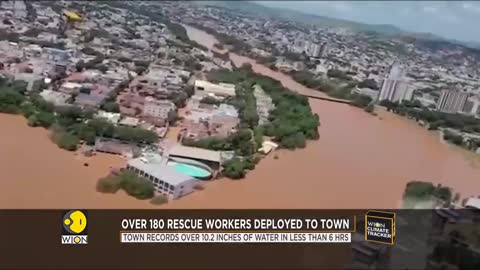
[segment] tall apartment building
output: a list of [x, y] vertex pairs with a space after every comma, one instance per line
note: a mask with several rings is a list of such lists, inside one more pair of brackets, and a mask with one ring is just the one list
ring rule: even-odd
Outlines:
[[45, 48], [44, 47], [43, 52], [46, 56], [47, 62], [51, 67], [52, 68], [52, 72], [59, 74], [61, 74], [65, 73], [69, 64], [70, 58], [70, 52], [65, 50], [58, 49], [52, 48]]
[[310, 48], [309, 55], [312, 57], [319, 57], [321, 52], [321, 46], [319, 44], [313, 43]]
[[378, 101], [388, 100], [392, 102], [401, 102], [405, 100], [411, 100], [413, 95], [413, 89], [409, 89], [408, 84], [406, 81], [406, 71], [405, 67], [395, 62], [390, 68], [388, 76], [384, 79], [380, 93], [378, 99]]
[[316, 43], [308, 41], [307, 40], [304, 44], [303, 48], [301, 48], [303, 53], [304, 51], [305, 53], [305, 54], [311, 57], [319, 57], [321, 53], [322, 46]]
[[443, 112], [450, 113], [454, 113], [461, 112], [464, 110], [469, 94], [465, 92], [461, 91], [449, 90], [443, 90], [437, 104], [437, 110]]

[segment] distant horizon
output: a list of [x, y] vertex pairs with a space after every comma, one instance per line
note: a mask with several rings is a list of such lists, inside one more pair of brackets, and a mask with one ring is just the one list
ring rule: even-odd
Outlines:
[[391, 25], [400, 29], [406, 32], [432, 34], [447, 39], [455, 40], [466, 43], [480, 43], [480, 29], [475, 27], [480, 21], [480, 2], [468, 1], [251, 1], [267, 7], [286, 9], [301, 12], [310, 15], [315, 15], [351, 21], [364, 24], [377, 25]]

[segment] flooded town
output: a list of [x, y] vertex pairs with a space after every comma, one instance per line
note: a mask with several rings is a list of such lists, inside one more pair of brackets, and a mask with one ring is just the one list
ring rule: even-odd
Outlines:
[[[351, 90], [361, 97], [377, 92], [367, 105], [375, 107], [373, 114], [362, 107], [328, 100], [329, 95], [299, 82], [288, 73], [261, 63], [251, 55], [243, 55], [231, 48], [220, 48], [221, 42], [210, 33], [189, 25], [172, 23], [167, 16], [161, 18], [133, 9], [127, 12], [120, 2], [102, 5], [101, 12], [90, 4], [73, 2], [60, 6], [53, 2], [22, 5], [17, 0], [13, 5], [1, 4], [5, 18], [1, 30], [11, 34], [0, 43], [2, 81], [14, 81], [8, 87], [13, 88], [25, 81], [26, 93], [17, 104], [7, 93], [0, 100], [7, 103], [0, 114], [0, 169], [3, 174], [0, 186], [6, 193], [0, 199], [2, 208], [180, 208], [191, 209], [230, 208], [234, 209], [273, 208], [401, 208], [405, 186], [412, 181], [423, 181], [450, 187], [463, 199], [479, 196], [480, 160], [476, 151], [441, 138], [450, 128], [429, 130], [415, 119], [395, 112], [388, 105], [375, 103], [383, 90]], [[293, 102], [311, 121], [291, 133], [273, 118], [281, 114], [275, 112], [289, 95], [276, 93], [265, 84], [255, 84], [266, 77], [280, 82], [285, 90], [309, 97], [307, 104]], [[426, 95], [414, 97], [406, 92], [399, 99], [425, 101]], [[468, 141], [476, 133], [456, 130]], [[253, 100], [254, 122], [249, 117], [249, 100]], [[199, 14], [212, 11], [203, 7], [194, 9]], [[138, 178], [147, 182], [122, 184]], [[176, 4], [168, 3], [165, 9], [176, 9]], [[235, 84], [230, 77], [244, 76]], [[438, 102], [449, 97], [442, 93]], [[382, 99], [396, 102], [393, 96]]]

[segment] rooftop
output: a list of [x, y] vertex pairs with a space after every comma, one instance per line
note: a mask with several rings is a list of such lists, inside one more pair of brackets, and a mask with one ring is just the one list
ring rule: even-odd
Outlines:
[[145, 172], [174, 186], [178, 185], [191, 180], [195, 178], [181, 173], [177, 171], [173, 168], [161, 163], [160, 161], [155, 159], [141, 158], [136, 158], [128, 161], [128, 165], [132, 166]]
[[235, 95], [235, 85], [233, 84], [222, 83], [216, 84], [207, 81], [199, 80], [195, 80], [194, 85], [195, 83], [195, 88], [203, 88], [203, 90], [217, 94], [226, 95]]
[[122, 125], [131, 126], [137, 126], [139, 122], [139, 119], [138, 118], [130, 117], [126, 117], [120, 121], [121, 126]]
[[476, 208], [476, 209], [480, 209], [480, 198], [476, 198], [472, 197], [468, 199], [465, 205], [465, 207]]
[[169, 150], [169, 154], [174, 156], [187, 157], [193, 158], [195, 159], [206, 160], [216, 162], [220, 162], [221, 160], [220, 152], [216, 151], [199, 148], [193, 147], [184, 146], [179, 144], [177, 144], [170, 149]]

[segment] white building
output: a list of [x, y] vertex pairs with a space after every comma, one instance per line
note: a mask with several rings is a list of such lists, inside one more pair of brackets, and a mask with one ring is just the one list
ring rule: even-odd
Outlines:
[[319, 44], [310, 42], [306, 42], [305, 46], [305, 50], [304, 50], [307, 55], [311, 57], [319, 57], [320, 55], [321, 50], [321, 46]]
[[98, 114], [97, 112], [96, 117], [104, 119], [112, 123], [113, 124], [118, 124], [121, 118], [121, 114], [119, 113], [115, 113], [103, 111], [98, 111]]
[[64, 93], [50, 90], [43, 90], [40, 94], [41, 97], [45, 100], [52, 103], [57, 106], [59, 106], [66, 105], [69, 99], [71, 99], [71, 95], [69, 94]]
[[378, 99], [378, 101], [388, 100], [392, 102], [401, 102], [404, 100], [411, 100], [413, 96], [413, 89], [408, 87], [408, 83], [406, 82], [405, 77], [406, 72], [404, 67], [396, 63], [391, 66], [388, 76], [384, 79], [380, 93]]
[[352, 89], [352, 92], [358, 94], [368, 96], [374, 100], [378, 99], [379, 91], [373, 89], [367, 88], [362, 88], [354, 87], [356, 88]]
[[473, 96], [468, 98], [467, 99], [467, 100], [464, 107], [462, 112], [468, 115], [477, 116], [479, 116], [480, 112], [480, 100], [478, 96]]
[[153, 155], [144, 157], [132, 159], [127, 162], [127, 169], [152, 182], [157, 192], [167, 195], [174, 199], [178, 198], [193, 192], [196, 184], [198, 180], [191, 176], [179, 172], [172, 167], [167, 165], [160, 155]]
[[165, 120], [168, 119], [170, 113], [176, 109], [174, 103], [168, 100], [157, 100], [150, 97], [145, 98], [145, 102], [143, 110], [143, 115], [146, 117], [151, 117], [160, 118]]
[[465, 204], [465, 208], [476, 209], [480, 209], [480, 198], [477, 198], [472, 197], [468, 198]]
[[236, 95], [235, 90], [235, 85], [233, 84], [222, 83], [216, 84], [207, 81], [199, 80], [195, 80], [194, 86], [195, 92], [195, 94], [201, 95], [205, 95], [212, 94], [219, 96], [234, 96]]
[[463, 111], [468, 98], [469, 94], [465, 92], [452, 90], [443, 90], [437, 104], [437, 110], [448, 113], [456, 113], [461, 112]]

